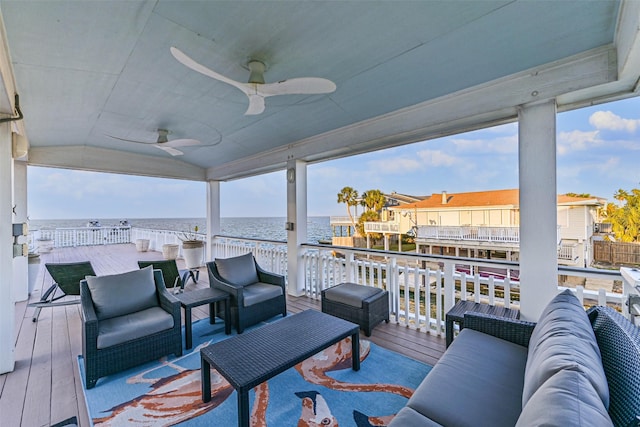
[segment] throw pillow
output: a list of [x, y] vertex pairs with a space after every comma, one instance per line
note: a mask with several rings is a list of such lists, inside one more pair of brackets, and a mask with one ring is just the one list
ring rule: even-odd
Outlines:
[[252, 253], [248, 253], [243, 255], [235, 257], [223, 259], [216, 259], [215, 264], [217, 268], [219, 276], [225, 281], [231, 284], [242, 287], [253, 284], [259, 281], [254, 259]]
[[98, 319], [107, 319], [143, 310], [151, 307], [158, 306], [158, 303], [152, 265], [141, 269], [119, 274], [103, 276], [86, 276], [87, 283]]

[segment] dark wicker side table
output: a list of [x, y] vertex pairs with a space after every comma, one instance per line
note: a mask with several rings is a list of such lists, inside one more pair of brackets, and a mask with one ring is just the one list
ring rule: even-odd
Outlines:
[[[229, 294], [218, 289], [210, 288], [198, 289], [192, 291], [188, 291], [174, 295], [180, 302], [185, 311], [185, 344], [187, 349], [192, 348], [192, 322], [191, 309], [205, 304], [209, 304], [209, 316], [210, 324], [214, 324], [216, 315], [215, 303], [219, 301], [223, 301], [225, 306], [225, 313], [229, 313], [229, 302], [230, 298]], [[231, 322], [225, 319], [225, 334], [229, 335], [231, 332]]]
[[450, 345], [453, 340], [453, 332], [454, 322], [458, 322], [461, 331], [464, 327], [464, 312], [472, 312], [488, 314], [513, 319], [519, 319], [521, 313], [516, 309], [510, 309], [500, 306], [493, 306], [488, 304], [478, 303], [471, 301], [465, 301], [461, 300], [456, 303], [452, 309], [447, 312], [445, 317], [446, 347]]

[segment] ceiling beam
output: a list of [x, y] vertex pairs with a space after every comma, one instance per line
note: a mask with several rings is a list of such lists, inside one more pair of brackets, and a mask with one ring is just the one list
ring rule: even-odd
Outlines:
[[87, 146], [58, 146], [45, 148], [41, 147], [30, 149], [28, 153], [28, 165], [92, 171], [164, 178], [181, 179], [196, 181], [205, 181], [205, 169], [173, 158], [165, 158], [124, 152]]
[[517, 116], [516, 108], [520, 105], [547, 99], [616, 81], [617, 77], [616, 51], [613, 45], [588, 51], [563, 60], [554, 62], [400, 110], [296, 142], [287, 146], [207, 169], [207, 179], [216, 180], [233, 179], [283, 169], [288, 160], [300, 159], [311, 162], [328, 160], [469, 131], [515, 120]]

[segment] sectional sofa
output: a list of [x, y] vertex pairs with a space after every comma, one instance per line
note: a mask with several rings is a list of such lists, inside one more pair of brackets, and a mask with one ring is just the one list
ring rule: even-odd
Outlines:
[[465, 314], [464, 328], [431, 371], [427, 375], [408, 402], [388, 426], [394, 427], [437, 426], [611, 426], [638, 427], [640, 411], [640, 330], [612, 308], [594, 307], [585, 312], [577, 298], [568, 290], [556, 296], [544, 310], [537, 324], [472, 313]]

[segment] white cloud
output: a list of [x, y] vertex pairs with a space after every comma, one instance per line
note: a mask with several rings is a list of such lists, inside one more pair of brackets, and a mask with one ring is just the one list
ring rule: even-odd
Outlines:
[[426, 166], [422, 160], [423, 159], [414, 158], [406, 156], [402, 156], [398, 157], [394, 157], [374, 160], [367, 162], [369, 168], [373, 173], [380, 174], [398, 174], [416, 171]]
[[558, 153], [561, 155], [568, 153], [570, 151], [580, 151], [585, 150], [592, 146], [601, 144], [604, 141], [600, 138], [599, 131], [585, 131], [576, 130], [568, 132], [560, 132], [558, 136], [557, 145]]
[[518, 144], [518, 137], [517, 133], [506, 136], [487, 139], [475, 139], [453, 138], [450, 140], [455, 146], [457, 150], [464, 152], [471, 152], [487, 154], [488, 153], [513, 153], [517, 152]]
[[620, 131], [625, 131], [633, 134], [640, 126], [640, 119], [626, 119], [619, 116], [610, 111], [598, 111], [589, 116], [589, 123], [597, 129]]
[[422, 162], [422, 166], [444, 167], [451, 166], [459, 162], [457, 158], [446, 153], [440, 150], [430, 150], [428, 149], [417, 152], [417, 156], [419, 157]]

